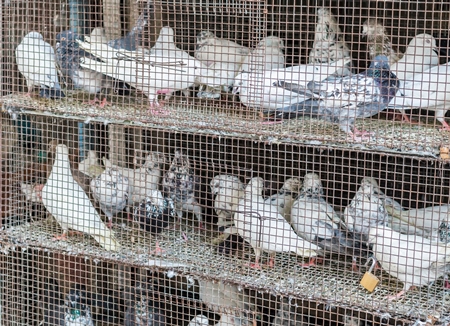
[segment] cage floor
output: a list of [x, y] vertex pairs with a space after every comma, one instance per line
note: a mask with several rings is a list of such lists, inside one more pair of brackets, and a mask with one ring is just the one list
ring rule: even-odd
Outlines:
[[[440, 130], [440, 123], [422, 118], [419, 124], [413, 124], [394, 122], [382, 115], [373, 118], [356, 120], [356, 128], [372, 132], [372, 137], [360, 143], [348, 141], [347, 136], [335, 125], [320, 120], [307, 118], [295, 120], [286, 120], [278, 124], [263, 124], [256, 110], [245, 108], [237, 102], [226, 107], [217, 107], [221, 102], [202, 102], [192, 99], [188, 102], [176, 97], [164, 107], [169, 114], [165, 116], [149, 115], [145, 98], [137, 98], [129, 99], [130, 103], [124, 103], [124, 98], [117, 98], [113, 97], [112, 104], [103, 109], [99, 107], [82, 103], [75, 91], [62, 101], [54, 101], [42, 99], [35, 99], [19, 94], [12, 94], [1, 98], [3, 111], [12, 113], [17, 112], [30, 112], [31, 114], [54, 115], [86, 121], [98, 121], [104, 123], [123, 123], [131, 125], [177, 131], [205, 134], [221, 137], [237, 137], [270, 143], [293, 143], [330, 146], [363, 150], [389, 152], [438, 157], [441, 146], [450, 144], [450, 132]], [[84, 98], [89, 99], [85, 93]]]
[[160, 245], [165, 251], [162, 256], [155, 256], [149, 253], [155, 248], [155, 238], [129, 225], [121, 224], [114, 227], [115, 236], [123, 247], [117, 252], [109, 252], [102, 249], [88, 236], [70, 236], [67, 241], [53, 241], [53, 234], [60, 234], [61, 230], [52, 217], [42, 220], [8, 228], [0, 233], [0, 251], [7, 256], [10, 251], [32, 249], [74, 255], [88, 259], [111, 261], [134, 266], [149, 267], [159, 266], [186, 275], [207, 279], [215, 279], [225, 283], [229, 282], [246, 288], [258, 290], [294, 299], [297, 298], [327, 303], [331, 309], [335, 307], [361, 309], [374, 314], [409, 319], [426, 318], [431, 315], [438, 319], [447, 315], [450, 304], [450, 291], [443, 290], [443, 282], [439, 280], [429, 287], [422, 287], [417, 290], [409, 291], [406, 296], [397, 301], [386, 301], [386, 295], [397, 293], [402, 287], [402, 283], [386, 274], [376, 274], [382, 280], [373, 293], [366, 291], [359, 283], [363, 274], [353, 272], [332, 260], [316, 267], [306, 268], [299, 266], [301, 259], [289, 254], [277, 254], [275, 267], [255, 270], [246, 266], [249, 261], [255, 259], [246, 245], [243, 254], [238, 256], [226, 256], [218, 253], [215, 246], [211, 244], [211, 233], [185, 226], [181, 227], [187, 235], [187, 242], [180, 231], [167, 231], [158, 237]]

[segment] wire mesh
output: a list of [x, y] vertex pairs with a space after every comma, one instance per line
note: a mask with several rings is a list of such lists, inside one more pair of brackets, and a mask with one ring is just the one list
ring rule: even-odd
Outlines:
[[[444, 118], [447, 111], [450, 4], [440, 1], [170, 1], [41, 1], [8, 0], [1, 3], [1, 124], [2, 167], [0, 254], [0, 325], [449, 325], [448, 278], [449, 128]], [[408, 121], [395, 121], [399, 114]]]

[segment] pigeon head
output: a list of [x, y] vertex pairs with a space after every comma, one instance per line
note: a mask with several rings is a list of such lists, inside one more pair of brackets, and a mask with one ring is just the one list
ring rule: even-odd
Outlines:
[[56, 155], [59, 156], [68, 156], [69, 152], [67, 146], [63, 144], [58, 144], [56, 147]]
[[248, 184], [245, 189], [245, 191], [247, 194], [256, 195], [262, 195], [262, 193], [265, 189], [265, 184], [264, 180], [260, 177], [254, 177], [256, 178], [252, 178]]
[[429, 34], [423, 33], [424, 34], [419, 34], [414, 37], [410, 42], [406, 51], [405, 54], [414, 55], [426, 55], [430, 56], [434, 52], [438, 56], [438, 52], [435, 38]]
[[90, 38], [90, 43], [107, 43], [108, 39], [106, 37], [104, 28], [99, 27], [95, 27], [97, 28], [94, 28], [89, 36]]
[[80, 35], [70, 30], [66, 30], [57, 34], [56, 38], [56, 42], [58, 43], [69, 42], [77, 40], [81, 40], [82, 38]]
[[288, 178], [284, 183], [282, 188], [289, 191], [296, 193], [298, 193], [302, 186], [302, 182], [297, 178]]
[[67, 313], [73, 321], [79, 318], [90, 314], [90, 308], [86, 304], [86, 294], [82, 286], [77, 286], [77, 288], [70, 290], [65, 301], [65, 304], [67, 309]]
[[217, 175], [211, 180], [210, 185], [211, 191], [213, 195], [215, 195], [222, 189], [240, 189], [242, 184], [238, 177], [230, 175]]
[[201, 31], [197, 36], [197, 44], [201, 44], [206, 42], [210, 39], [214, 39], [216, 38], [215, 34], [209, 31]]
[[158, 36], [157, 43], [162, 43], [162, 44], [166, 43], [166, 44], [170, 43], [174, 43], [174, 30], [169, 26], [164, 26], [160, 31], [159, 38]]
[[385, 28], [381, 23], [381, 22], [376, 19], [372, 18], [366, 20], [363, 24], [362, 31], [362, 36], [371, 39], [381, 35], [385, 35]]
[[33, 31], [29, 33], [24, 37], [24, 41], [39, 40], [43, 40], [43, 36], [39, 32]]
[[303, 191], [309, 191], [307, 192], [317, 193], [321, 194], [323, 190], [322, 189], [322, 184], [320, 179], [318, 175], [314, 173], [309, 173], [305, 175], [303, 182]]
[[274, 36], [271, 36], [264, 38], [258, 43], [258, 47], [270, 47], [274, 48], [283, 49], [285, 48], [284, 43], [284, 41], [278, 37]]

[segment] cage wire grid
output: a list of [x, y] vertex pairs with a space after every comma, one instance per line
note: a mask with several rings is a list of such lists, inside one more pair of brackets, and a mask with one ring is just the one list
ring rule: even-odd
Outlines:
[[[276, 325], [448, 325], [447, 238], [449, 184], [448, 159], [449, 133], [439, 115], [446, 114], [449, 3], [434, 1], [200, 1], [194, 0], [139, 2], [121, 0], [49, 2], [9, 0], [1, 4], [2, 146], [2, 229], [0, 239], [2, 273], [1, 325], [50, 325], [73, 322], [88, 325]], [[306, 183], [306, 173], [316, 173], [323, 185], [323, 198], [337, 214], [325, 217], [333, 234], [345, 233], [345, 239], [332, 236], [328, 240], [351, 241], [367, 221], [372, 229], [388, 231], [392, 228], [409, 234], [401, 245], [395, 244], [395, 233], [381, 246], [381, 235], [361, 231], [362, 242], [353, 242], [352, 253], [330, 253], [328, 247], [312, 250], [322, 259], [312, 260], [309, 254], [280, 253], [292, 235], [297, 243], [288, 251], [299, 251], [303, 239], [320, 244], [310, 219], [294, 223], [289, 209], [303, 200], [301, 189], [281, 188], [290, 177]], [[393, 100], [421, 99], [405, 111], [412, 122], [394, 122], [391, 108], [352, 121], [328, 116], [320, 106], [289, 120], [278, 110], [311, 98], [322, 105], [336, 105], [342, 113], [348, 106], [374, 101], [378, 112], [386, 100], [382, 86], [362, 84], [365, 72], [376, 54], [385, 54], [396, 77], [380, 77], [394, 90], [403, 87]], [[374, 272], [381, 281], [372, 293], [359, 284], [374, 255], [383, 268]], [[357, 192], [364, 177], [372, 177], [386, 195], [407, 210], [398, 212], [381, 193]], [[396, 301], [386, 299], [403, 288], [402, 273], [432, 282], [415, 290], [408, 288]], [[237, 176], [241, 188], [227, 196], [223, 184], [211, 184], [218, 175]], [[382, 37], [361, 36], [372, 17], [385, 27]], [[53, 238], [63, 233], [61, 215], [74, 215], [67, 228], [83, 232], [57, 241]], [[393, 68], [401, 55], [423, 61], [419, 64], [406, 65], [404, 70]], [[48, 79], [29, 87], [36, 64]], [[419, 215], [434, 206], [427, 227], [419, 228]], [[248, 197], [249, 185], [267, 188], [257, 199]], [[411, 47], [410, 40], [423, 32], [432, 35], [421, 44]], [[327, 72], [304, 72], [311, 63], [323, 63]], [[332, 64], [344, 53], [353, 65]], [[362, 214], [362, 222], [349, 223], [350, 214]], [[348, 45], [348, 52], [331, 49], [342, 41]], [[232, 202], [225, 213], [214, 205]], [[316, 85], [330, 75], [353, 74], [344, 78], [334, 77]], [[274, 203], [271, 196], [283, 196], [284, 204]], [[271, 249], [263, 248], [259, 263], [257, 249], [265, 244]], [[146, 201], [162, 197], [163, 204]], [[331, 84], [341, 89], [320, 89]], [[311, 211], [318, 216], [321, 211], [315, 206]], [[351, 99], [338, 97], [341, 90]], [[360, 137], [356, 130], [371, 132]], [[371, 224], [387, 224], [388, 230]], [[159, 226], [148, 225], [158, 218]], [[181, 166], [172, 164], [178, 156]], [[353, 93], [365, 98], [351, 98]]]

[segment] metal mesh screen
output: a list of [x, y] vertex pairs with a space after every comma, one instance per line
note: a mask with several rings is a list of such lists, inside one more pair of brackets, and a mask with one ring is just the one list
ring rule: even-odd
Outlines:
[[449, 49], [449, 3], [434, 1], [115, 1], [9, 1], [1, 2], [1, 151], [0, 325], [448, 325], [449, 217], [449, 127], [446, 122]]

